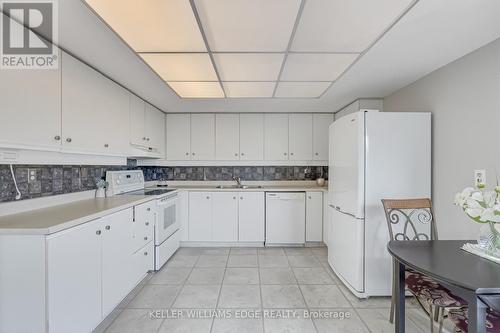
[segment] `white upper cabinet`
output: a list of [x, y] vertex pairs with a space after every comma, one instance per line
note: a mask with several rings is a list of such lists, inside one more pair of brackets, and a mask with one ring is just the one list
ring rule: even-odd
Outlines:
[[191, 156], [193, 160], [215, 160], [215, 114], [191, 114]]
[[191, 116], [188, 114], [167, 114], [166, 119], [166, 160], [191, 160], [191, 140], [190, 136], [191, 128]]
[[313, 114], [313, 160], [328, 161], [329, 127], [333, 122], [334, 118], [333, 114]]
[[93, 153], [105, 155], [117, 155], [126, 156], [128, 152], [129, 130], [129, 95], [125, 90], [86, 65], [63, 52], [62, 63], [63, 68], [62, 77], [62, 131], [63, 149], [70, 152], [85, 153]]
[[265, 127], [264, 132], [264, 144], [265, 160], [277, 161], [288, 160], [288, 114], [264, 114], [264, 123]]
[[0, 113], [0, 147], [24, 147], [57, 150], [61, 145], [61, 70], [2, 70], [0, 74], [1, 108]]
[[313, 139], [313, 118], [312, 114], [289, 114], [289, 160], [304, 161], [312, 160], [313, 154], [312, 155]]
[[215, 125], [216, 131], [216, 160], [239, 160], [240, 152], [240, 132], [239, 130], [240, 122], [238, 114], [218, 114], [215, 116], [216, 121]]
[[158, 154], [163, 155], [165, 150], [165, 114], [161, 111], [149, 104], [146, 104], [145, 123], [145, 130], [146, 136], [147, 146], [151, 148], [153, 152]]
[[145, 131], [145, 109], [146, 103], [141, 99], [134, 94], [130, 94], [130, 143], [134, 145], [145, 146], [146, 142]]
[[251, 161], [259, 161], [264, 159], [264, 116], [261, 114], [241, 114], [239, 127], [240, 129], [240, 160]]

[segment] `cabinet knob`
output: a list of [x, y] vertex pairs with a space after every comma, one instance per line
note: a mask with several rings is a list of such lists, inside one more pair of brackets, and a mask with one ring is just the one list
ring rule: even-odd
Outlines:
[[148, 213], [150, 210], [151, 212], [151, 208], [147, 208]]
[[189, 152], [186, 152], [185, 155], [188, 156], [189, 154]]
[[105, 228], [106, 230], [110, 230], [110, 226], [108, 224]]
[[310, 199], [312, 199], [312, 197], [310, 196], [307, 197]]
[[240, 197], [240, 200], [243, 200], [243, 197]]
[[210, 199], [209, 195], [208, 197], [207, 195], [206, 199]]
[[66, 142], [70, 143], [68, 142], [72, 142], [72, 139], [71, 138], [67, 138], [66, 141]]
[[237, 197], [233, 197], [233, 200], [237, 199], [235, 198]]
[[317, 156], [320, 154], [317, 152], [314, 154]]
[[146, 222], [145, 225], [148, 226], [149, 226], [149, 222]]
[[150, 138], [146, 138], [146, 141], [150, 141]]
[[143, 137], [142, 140], [145, 141], [146, 139], [146, 137]]
[[101, 230], [97, 230], [96, 233], [97, 235], [101, 235]]
[[194, 156], [195, 154], [193, 151], [192, 155]]
[[284, 155], [286, 156], [287, 154], [285, 151]]
[[236, 156], [238, 156], [238, 153], [233, 154]]
[[58, 141], [62, 138], [58, 135], [57, 135], [53, 138], [57, 141]]
[[148, 252], [144, 252], [144, 255], [147, 256], [148, 254]]
[[292, 151], [291, 155], [293, 156], [294, 154]]
[[144, 240], [147, 240], [148, 238], [149, 237], [144, 237]]
[[245, 154], [246, 153], [241, 153], [241, 156], [244, 156]]
[[104, 144], [104, 147], [107, 148], [109, 147], [109, 144]]

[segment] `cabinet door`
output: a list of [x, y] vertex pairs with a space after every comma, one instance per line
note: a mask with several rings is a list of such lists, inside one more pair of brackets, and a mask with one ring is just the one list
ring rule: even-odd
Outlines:
[[133, 250], [132, 230], [133, 226], [133, 209], [127, 209], [105, 217], [102, 220], [103, 229], [102, 232], [102, 311], [103, 317], [107, 316], [130, 291], [134, 286], [133, 276], [131, 276], [131, 258]]
[[334, 116], [331, 114], [313, 114], [313, 160], [328, 161], [328, 155], [329, 133], [329, 126], [334, 122]]
[[211, 192], [213, 212], [212, 225], [212, 240], [219, 242], [234, 242], [238, 241], [238, 193], [234, 192]]
[[[63, 53], [62, 62], [63, 69], [62, 74], [62, 119], [63, 149], [70, 152], [93, 153], [108, 155], [127, 155], [127, 151], [124, 151], [124, 146], [128, 148], [129, 136], [129, 97], [123, 89], [94, 70], [69, 55]], [[124, 144], [119, 144], [124, 141]]]
[[279, 161], [280, 160], [288, 160], [288, 114], [264, 114], [264, 120], [265, 128], [264, 144], [265, 160]]
[[312, 160], [312, 150], [313, 146], [312, 141], [312, 114], [289, 114], [289, 148], [290, 160], [296, 160], [303, 161]]
[[132, 252], [135, 252], [144, 246], [153, 239], [154, 226], [155, 220], [156, 201], [151, 201], [134, 207], [134, 217], [132, 235], [133, 243], [133, 247]]
[[264, 192], [241, 192], [239, 195], [239, 242], [264, 242], [265, 232], [265, 203]]
[[61, 70], [2, 70], [0, 76], [1, 105], [0, 116], [0, 147], [11, 147], [26, 146], [32, 148], [36, 147], [54, 150], [58, 150], [61, 146]]
[[216, 117], [216, 160], [239, 160], [240, 150], [239, 152], [240, 147], [239, 122], [239, 115], [235, 114], [217, 114]]
[[147, 142], [147, 146], [152, 148], [154, 152], [163, 155], [165, 150], [165, 114], [161, 111], [157, 109], [149, 104], [146, 104], [145, 134]]
[[191, 154], [193, 160], [213, 160], [215, 157], [215, 114], [191, 114]]
[[189, 241], [212, 241], [212, 206], [211, 193], [205, 192], [189, 192]]
[[261, 114], [240, 114], [240, 160], [251, 161], [260, 161], [264, 159], [264, 116]]
[[179, 223], [181, 227], [180, 234], [181, 234], [180, 241], [187, 241], [189, 238], [188, 233], [189, 219], [188, 221], [189, 213], [189, 199], [188, 192], [184, 191], [180, 191], [178, 195], [178, 199], [177, 203]]
[[188, 114], [167, 114], [166, 119], [167, 119], [166, 124], [166, 160], [190, 160], [191, 158], [190, 141], [191, 143], [190, 134], [190, 120], [191, 116]]
[[146, 146], [145, 127], [145, 102], [141, 99], [135, 95], [130, 94], [130, 143], [135, 145], [142, 146]]
[[48, 307], [48, 322], [51, 332], [58, 333], [74, 332], [89, 333], [100, 323], [102, 317], [101, 308], [101, 240], [102, 236], [95, 233], [99, 231], [102, 232], [100, 219], [55, 234], [47, 237]]
[[306, 241], [313, 242], [321, 242], [323, 239], [323, 192], [306, 192]]

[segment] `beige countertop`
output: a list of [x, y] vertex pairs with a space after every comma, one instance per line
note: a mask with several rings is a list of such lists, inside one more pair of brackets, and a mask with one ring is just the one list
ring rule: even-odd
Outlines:
[[[29, 235], [47, 235], [82, 224], [154, 199], [156, 196], [130, 195], [118, 195], [107, 198], [95, 198], [76, 201], [4, 216], [0, 216], [0, 235], [10, 234]], [[249, 182], [244, 184], [252, 186], [246, 189], [234, 188], [234, 182], [171, 182], [168, 187], [184, 191], [203, 191], [214, 192], [218, 191], [233, 192], [249, 191], [266, 192], [309, 191], [327, 191], [328, 187], [319, 187], [313, 182], [288, 182], [282, 185], [271, 182]], [[218, 185], [224, 185], [224, 188], [217, 188]]]
[[77, 201], [70, 203], [39, 209], [29, 211], [0, 217], [0, 234], [47, 235], [84, 223], [100, 218], [113, 213], [154, 199], [156, 197], [139, 195], [120, 195], [107, 198], [97, 198]]

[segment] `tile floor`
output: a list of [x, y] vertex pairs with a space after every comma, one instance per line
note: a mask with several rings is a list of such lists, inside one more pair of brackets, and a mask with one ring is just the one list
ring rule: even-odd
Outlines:
[[[376, 333], [395, 332], [388, 321], [390, 298], [382, 297], [359, 300], [343, 286], [328, 265], [326, 247], [313, 248], [181, 248], [160, 271], [149, 275], [95, 331], [109, 333], [219, 333], [223, 332], [254, 333], [265, 332], [308, 333], [358, 333], [369, 332]], [[424, 333], [430, 331], [428, 319], [413, 301], [409, 299], [407, 310], [407, 333]], [[307, 313], [323, 316], [312, 318]]]

